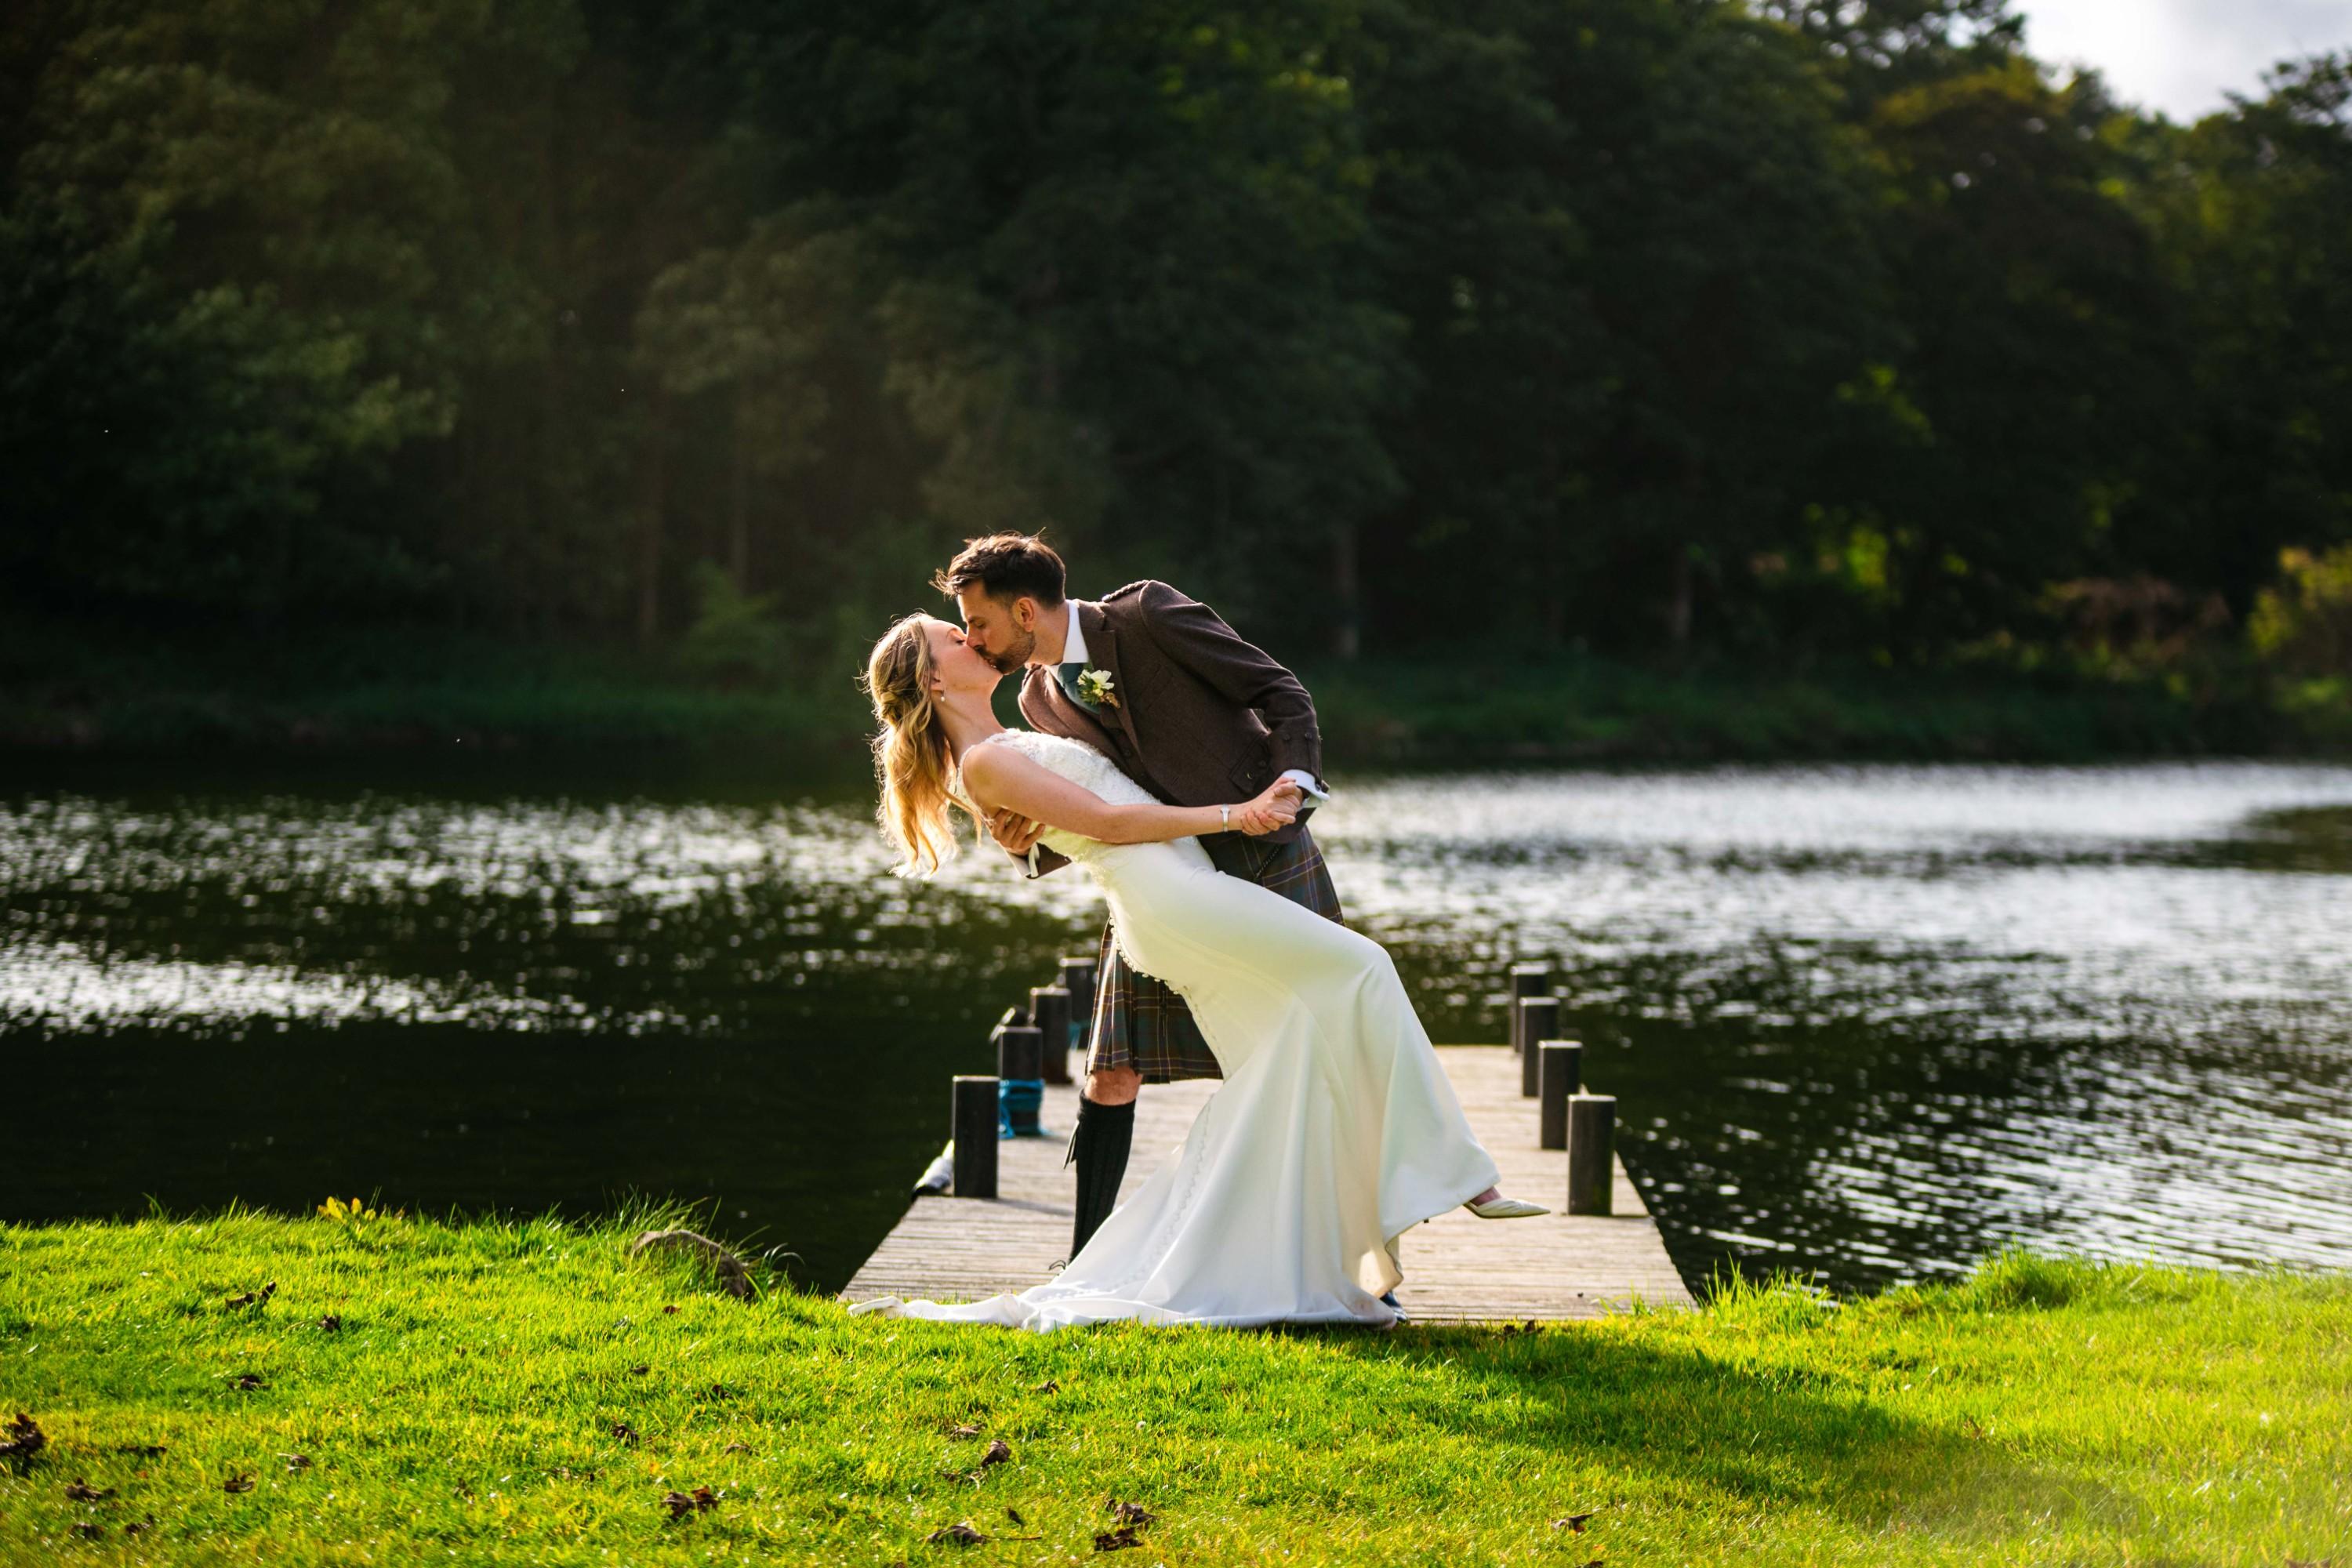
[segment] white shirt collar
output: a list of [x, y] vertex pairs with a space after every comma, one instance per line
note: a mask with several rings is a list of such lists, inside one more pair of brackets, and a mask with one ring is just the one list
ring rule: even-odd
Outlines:
[[1067, 618], [1064, 649], [1060, 662], [1088, 663], [1089, 654], [1080, 626], [1077, 611], [1079, 601], [1071, 598], [1066, 600]]

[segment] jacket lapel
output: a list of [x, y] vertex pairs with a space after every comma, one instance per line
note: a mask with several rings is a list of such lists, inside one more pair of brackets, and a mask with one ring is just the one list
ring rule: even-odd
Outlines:
[[1020, 697], [1020, 709], [1034, 725], [1047, 731], [1083, 742], [1107, 755], [1116, 757], [1118, 749], [1096, 716], [1069, 699], [1051, 672], [1042, 668], [1031, 668], [1024, 677]]
[[1112, 710], [1132, 750], [1131, 754], [1139, 759], [1143, 752], [1135, 732], [1128, 701], [1129, 689], [1118, 663], [1117, 638], [1102, 608], [1095, 603], [1080, 601], [1076, 616], [1089, 652], [1088, 664], [1108, 670], [1113, 679], [1113, 694], [1118, 700]]

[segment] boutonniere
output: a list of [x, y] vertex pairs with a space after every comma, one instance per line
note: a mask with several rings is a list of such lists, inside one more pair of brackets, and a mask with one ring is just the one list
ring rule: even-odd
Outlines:
[[1079, 694], [1087, 700], [1098, 706], [1116, 708], [1119, 705], [1114, 689], [1114, 678], [1108, 670], [1090, 668], [1083, 671], [1077, 681]]

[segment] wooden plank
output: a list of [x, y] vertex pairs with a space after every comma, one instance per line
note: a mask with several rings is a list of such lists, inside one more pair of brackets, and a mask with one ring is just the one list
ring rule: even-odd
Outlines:
[[[1413, 1228], [1399, 1246], [1407, 1277], [1397, 1296], [1415, 1322], [1551, 1320], [1590, 1317], [1638, 1298], [1656, 1305], [1689, 1306], [1692, 1300], [1621, 1159], [1614, 1163], [1611, 1216], [1565, 1215], [1567, 1154], [1540, 1149], [1537, 1100], [1522, 1097], [1519, 1059], [1508, 1047], [1446, 1047], [1439, 1053], [1472, 1126], [1501, 1168], [1503, 1191], [1555, 1207], [1551, 1215], [1486, 1222], [1458, 1209]], [[965, 1300], [1020, 1289], [1052, 1277], [1051, 1264], [1067, 1256], [1075, 1185], [1063, 1156], [1078, 1102], [1076, 1086], [1047, 1085], [1040, 1119], [1052, 1135], [1001, 1142], [997, 1199], [919, 1198], [841, 1293], [847, 1301], [884, 1295]], [[1216, 1081], [1147, 1086], [1139, 1101], [1123, 1197], [1177, 1148]]]

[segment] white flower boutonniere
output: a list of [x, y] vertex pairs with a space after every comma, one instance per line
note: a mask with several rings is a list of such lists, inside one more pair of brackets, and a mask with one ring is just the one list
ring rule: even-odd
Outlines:
[[1086, 700], [1102, 707], [1117, 708], [1119, 700], [1114, 690], [1114, 677], [1107, 670], [1090, 668], [1083, 672], [1077, 681], [1078, 691]]

